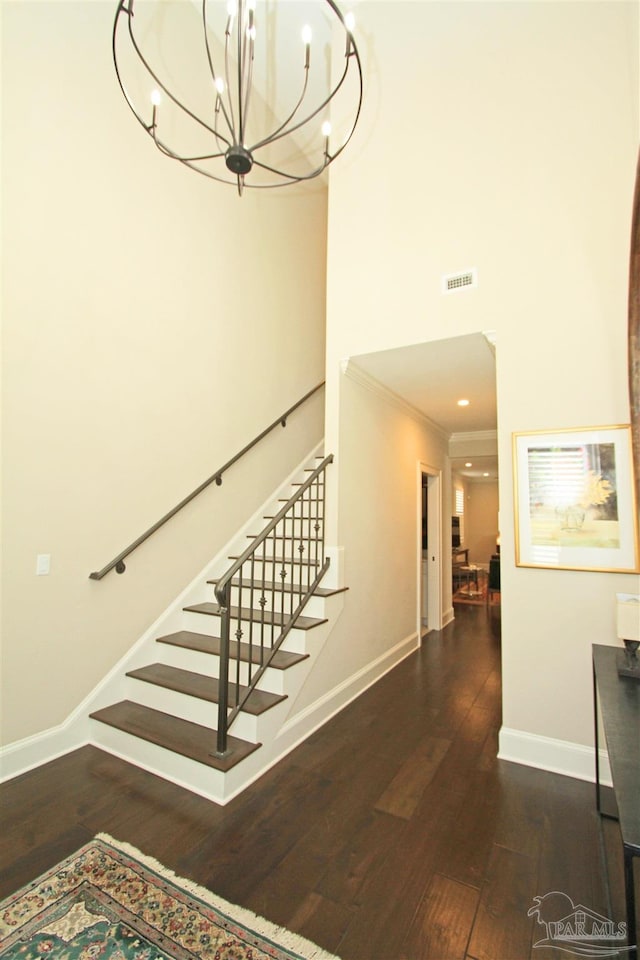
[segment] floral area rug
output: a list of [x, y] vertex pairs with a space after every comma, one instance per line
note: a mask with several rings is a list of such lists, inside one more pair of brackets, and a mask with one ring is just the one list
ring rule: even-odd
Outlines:
[[0, 960], [202, 960], [338, 960], [311, 943], [213, 895], [208, 891], [174, 875], [133, 848], [102, 833], [84, 847], [0, 904]]

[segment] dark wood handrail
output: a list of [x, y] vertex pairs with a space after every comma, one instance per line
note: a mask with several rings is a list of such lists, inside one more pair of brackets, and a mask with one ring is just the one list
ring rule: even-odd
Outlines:
[[289, 416], [325, 385], [324, 380], [315, 387], [308, 392], [220, 468], [179, 503], [100, 570], [92, 572], [88, 577], [93, 580], [100, 580], [113, 569], [118, 573], [123, 573], [126, 568], [124, 560], [130, 554], [184, 507], [214, 482], [220, 487], [223, 474], [279, 425], [285, 428]]

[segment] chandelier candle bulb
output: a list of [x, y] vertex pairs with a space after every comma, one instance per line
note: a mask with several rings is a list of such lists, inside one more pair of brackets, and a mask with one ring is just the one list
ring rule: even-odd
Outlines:
[[302, 31], [302, 39], [305, 46], [305, 69], [308, 69], [310, 64], [310, 48], [312, 36], [311, 26], [305, 25]]
[[157, 109], [161, 102], [161, 96], [158, 90], [154, 89], [151, 94], [152, 112], [151, 126], [147, 128], [155, 137], [155, 131], [157, 124]]
[[345, 54], [347, 58], [351, 56], [351, 47], [352, 35], [355, 25], [355, 17], [352, 12], [348, 12], [345, 16], [344, 24], [347, 32], [346, 37], [346, 49]]

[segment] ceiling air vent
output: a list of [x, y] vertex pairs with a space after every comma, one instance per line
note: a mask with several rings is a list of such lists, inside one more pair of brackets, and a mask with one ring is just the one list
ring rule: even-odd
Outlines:
[[442, 292], [446, 294], [456, 292], [463, 289], [475, 288], [477, 285], [477, 270], [474, 268], [469, 270], [463, 271], [453, 274], [443, 276], [442, 281]]

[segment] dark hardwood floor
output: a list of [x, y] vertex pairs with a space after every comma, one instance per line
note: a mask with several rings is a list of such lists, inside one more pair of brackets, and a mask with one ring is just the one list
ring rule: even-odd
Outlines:
[[2, 808], [0, 898], [17, 889], [101, 831], [132, 844], [178, 873], [315, 941], [347, 960], [517, 960], [558, 958], [558, 951], [532, 947], [544, 932], [528, 914], [534, 896], [561, 890], [578, 903], [618, 920], [624, 919], [621, 860], [614, 821], [600, 823], [594, 809], [594, 785], [495, 759], [500, 715], [500, 611], [460, 606], [454, 624], [425, 638], [421, 648], [224, 809], [89, 746], [4, 784], [0, 789]]

